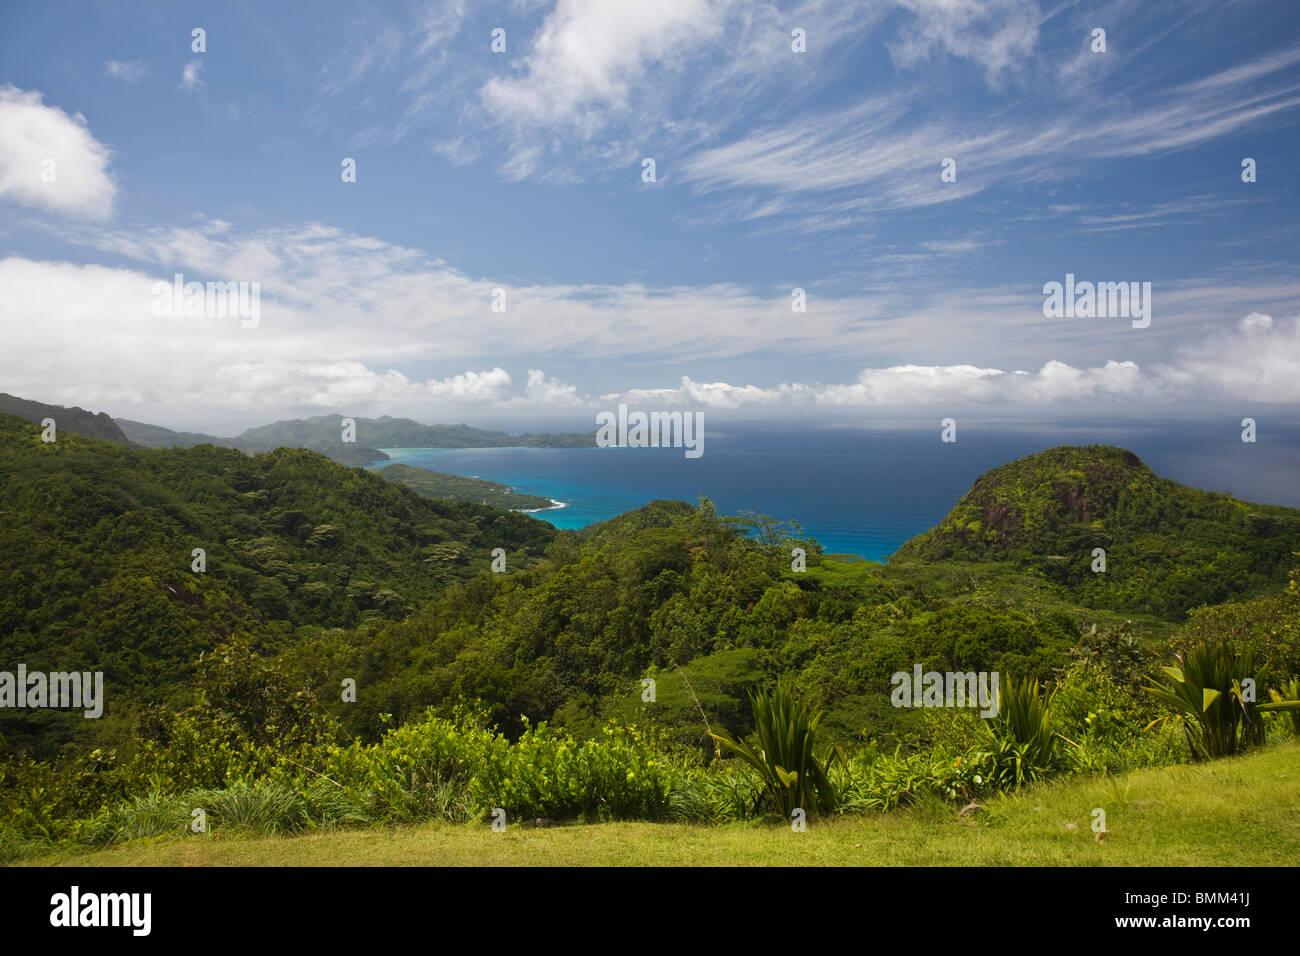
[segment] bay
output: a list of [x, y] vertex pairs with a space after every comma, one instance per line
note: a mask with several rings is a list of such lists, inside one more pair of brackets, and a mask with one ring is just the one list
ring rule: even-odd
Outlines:
[[695, 502], [707, 496], [723, 514], [757, 513], [798, 522], [829, 551], [882, 560], [908, 539], [936, 525], [982, 473], [1007, 462], [1059, 445], [1110, 444], [1130, 449], [1158, 474], [1206, 490], [1226, 492], [1248, 501], [1300, 507], [1300, 423], [1269, 423], [1256, 444], [1242, 443], [1236, 421], [1141, 423], [962, 424], [955, 443], [941, 443], [937, 426], [848, 427], [841, 425], [742, 422], [707, 427], [704, 456], [688, 460], [680, 448], [568, 448], [384, 449], [394, 462], [506, 483], [519, 492], [544, 496], [565, 504], [534, 515], [560, 528], [581, 528], [665, 498]]

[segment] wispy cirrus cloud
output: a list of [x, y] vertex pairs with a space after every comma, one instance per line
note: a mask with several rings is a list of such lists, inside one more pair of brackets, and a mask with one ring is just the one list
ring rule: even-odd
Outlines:
[[[729, 143], [699, 150], [682, 162], [683, 179], [701, 194], [721, 193], [721, 208], [736, 208], [731, 192], [743, 192], [751, 212], [745, 217], [777, 216], [794, 225], [805, 215], [823, 223], [832, 209], [846, 226], [871, 215], [962, 200], [999, 185], [1077, 177], [1085, 163], [1178, 151], [1261, 123], [1300, 120], [1300, 83], [1286, 73], [1300, 58], [1299, 48], [1280, 52], [1250, 64], [1229, 68], [1152, 96], [1123, 113], [1097, 115], [1091, 108], [1074, 108], [1070, 114], [1037, 121], [1002, 118], [973, 127], [968, 118], [915, 119], [917, 105], [898, 93], [815, 115], [807, 123], [774, 125], [753, 131]], [[957, 182], [941, 182], [940, 161], [949, 156], [957, 161]], [[1168, 213], [1186, 209], [1190, 199], [1165, 207]], [[781, 198], [780, 205], [765, 206], [764, 197]], [[1201, 197], [1207, 206], [1222, 200]]]
[[[423, 129], [431, 151], [460, 166], [486, 162], [505, 180], [572, 185], [634, 168], [644, 154], [666, 157], [661, 178], [709, 193], [712, 210], [694, 210], [693, 223], [755, 222], [768, 217], [783, 228], [822, 232], [860, 227], [866, 217], [966, 199], [996, 186], [1061, 181], [1092, 163], [1183, 149], [1294, 113], [1300, 93], [1286, 78], [1300, 51], [1283, 50], [1170, 87], [1155, 83], [1140, 56], [1213, 6], [1206, 0], [1185, 0], [1183, 17], [1156, 23], [1142, 4], [1123, 0], [1089, 12], [1027, 0], [804, 0], [789, 7], [770, 0], [668, 0], [648, 6], [596, 0], [526, 4], [490, 23], [507, 28], [507, 54], [487, 54], [489, 22], [461, 3], [445, 4], [405, 18], [373, 12], [349, 27], [345, 49], [322, 70], [322, 101], [310, 110], [313, 126], [325, 125], [325, 103], [350, 119], [370, 114], [381, 85], [399, 104], [397, 121], [365, 123], [351, 135], [358, 147], [396, 143]], [[861, 95], [829, 107], [818, 97], [856, 69], [864, 47], [885, 51], [897, 70], [887, 86], [865, 86]], [[940, 60], [974, 65], [992, 95], [956, 104], [948, 72], [937, 85], [932, 71]], [[1112, 25], [1111, 50], [1102, 57], [1089, 52], [1087, 25], [1097, 18]], [[948, 155], [959, 160], [958, 183], [939, 183], [937, 162]], [[791, 53], [791, 28], [798, 26], [809, 37], [806, 54]], [[1015, 87], [1017, 109], [1007, 110], [1008, 88]], [[1074, 73], [1061, 80], [1063, 55]], [[782, 201], [788, 192], [805, 201]]]
[[971, 60], [979, 64], [990, 86], [1000, 86], [1006, 74], [1021, 66], [1035, 50], [1042, 16], [1034, 0], [900, 0], [901, 6], [911, 14], [897, 40], [887, 45], [895, 63], [904, 67], [915, 67], [941, 53]]

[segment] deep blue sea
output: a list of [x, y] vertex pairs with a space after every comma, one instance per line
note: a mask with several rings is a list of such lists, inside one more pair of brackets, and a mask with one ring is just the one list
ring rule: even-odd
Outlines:
[[486, 449], [384, 449], [395, 462], [505, 483], [520, 492], [549, 497], [566, 505], [535, 515], [561, 528], [578, 528], [635, 509], [656, 498], [675, 498], [694, 503], [703, 494], [724, 514], [757, 513], [798, 522], [830, 552], [851, 553], [879, 561], [913, 536], [935, 525], [985, 470], [1057, 445], [1110, 444], [1130, 449], [1158, 474], [1198, 488], [1226, 492], [1244, 500], [1300, 507], [1300, 423], [1262, 427], [1256, 444], [1241, 442], [1239, 420], [1091, 425], [1056, 423], [1036, 427], [962, 424], [955, 443], [940, 442], [938, 425], [877, 427], [746, 423], [707, 425], [703, 457], [688, 460], [680, 448]]

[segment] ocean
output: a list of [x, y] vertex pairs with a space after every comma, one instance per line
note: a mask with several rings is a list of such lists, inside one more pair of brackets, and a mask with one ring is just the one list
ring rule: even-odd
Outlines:
[[879, 427], [742, 423], [708, 424], [702, 458], [686, 459], [681, 448], [589, 448], [385, 449], [392, 461], [505, 483], [520, 492], [548, 497], [565, 505], [534, 515], [560, 528], [580, 528], [666, 497], [694, 503], [704, 495], [724, 514], [754, 513], [797, 522], [828, 551], [882, 560], [910, 538], [934, 526], [986, 470], [1057, 445], [1112, 444], [1131, 450], [1158, 474], [1197, 487], [1256, 502], [1300, 507], [1300, 423], [1261, 423], [1258, 442], [1242, 443], [1239, 419], [1209, 422], [1012, 425], [961, 424], [956, 443], [940, 442], [938, 424]]

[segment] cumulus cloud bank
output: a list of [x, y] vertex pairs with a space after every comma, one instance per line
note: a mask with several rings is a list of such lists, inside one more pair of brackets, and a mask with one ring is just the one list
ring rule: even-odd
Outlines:
[[[1078, 368], [1054, 359], [1036, 371], [985, 368], [969, 365], [932, 366], [912, 365], [862, 369], [854, 382], [839, 384], [782, 383], [771, 387], [696, 382], [684, 376], [674, 388], [640, 388], [600, 396], [600, 401], [732, 409], [751, 407], [844, 409], [889, 406], [952, 404], [981, 404], [1023, 406], [1060, 405], [1095, 401], [1166, 403], [1219, 399], [1289, 403], [1300, 401], [1300, 327], [1293, 319], [1271, 336], [1256, 334], [1245, 339], [1219, 336], [1190, 348], [1180, 363], [1160, 365], [1145, 370], [1133, 361], [1108, 361], [1101, 367]], [[1212, 356], [1225, 356], [1224, 348], [1233, 349], [1227, 363]]]
[[[967, 364], [909, 364], [863, 368], [852, 382], [739, 384], [695, 381], [684, 375], [675, 387], [631, 387], [619, 392], [593, 394], [530, 367], [520, 384], [500, 365], [423, 379], [400, 370], [417, 359], [432, 359], [462, 336], [485, 333], [494, 341], [527, 336], [531, 320], [491, 315], [489, 287], [448, 270], [399, 278], [376, 266], [377, 287], [354, 283], [354, 298], [333, 303], [351, 321], [336, 321], [323, 328], [315, 320], [334, 292], [270, 280], [273, 296], [258, 329], [243, 329], [238, 321], [154, 315], [150, 305], [158, 275], [130, 269], [11, 258], [0, 260], [0, 284], [9, 292], [0, 306], [10, 345], [0, 357], [0, 373], [10, 390], [52, 400], [104, 406], [116, 403], [197, 404], [211, 408], [394, 409], [438, 405], [561, 410], [617, 401], [727, 409], [801, 407], [832, 409], [948, 403], [1034, 405], [1091, 402], [1181, 402], [1213, 399], [1300, 402], [1300, 322], [1256, 313], [1177, 349], [1171, 360], [1144, 368], [1132, 360], [1111, 360], [1087, 368], [1052, 359], [1034, 371]], [[769, 306], [736, 292], [736, 322], [760, 323]], [[664, 337], [662, 327], [639, 331], [633, 323], [631, 348], [649, 349]], [[681, 292], [686, 311], [662, 313], [682, 328], [694, 321], [692, 292]], [[199, 241], [188, 246], [190, 259], [214, 266], [213, 247]], [[450, 323], [430, 318], [429, 296], [454, 314]], [[555, 289], [546, 291], [558, 311], [580, 304]], [[653, 300], [653, 290], [634, 289], [619, 293]], [[330, 243], [350, 241], [326, 230], [315, 234]], [[308, 236], [298, 236], [303, 253], [313, 247]], [[265, 263], [277, 259], [277, 252], [264, 248]], [[379, 308], [386, 293], [392, 300], [388, 311]]]
[[[426, 253], [316, 222], [240, 233], [227, 221], [199, 218], [184, 226], [120, 229], [85, 224], [47, 227], [92, 252], [130, 259], [136, 268], [9, 257], [0, 261], [0, 320], [8, 334], [0, 371], [9, 391], [67, 404], [200, 405], [206, 408], [399, 412], [434, 405], [511, 410], [576, 408], [618, 399], [719, 408], [805, 407], [839, 409], [936, 403], [1053, 404], [1108, 402], [1300, 401], [1300, 342], [1295, 321], [1240, 307], [1245, 300], [1279, 311], [1300, 300], [1300, 284], [1213, 285], [1203, 281], [1160, 288], [1161, 320], [1137, 334], [1124, 322], [1045, 320], [1037, 288], [958, 289], [929, 294], [906, 288], [839, 297], [810, 290], [807, 313], [792, 314], [788, 289], [757, 289], [733, 284], [652, 286], [635, 283], [512, 285], [487, 276], [473, 277]], [[170, 286], [177, 272], [187, 281], [259, 283], [261, 315], [254, 329], [220, 316], [155, 315], [155, 287]], [[743, 355], [800, 361], [785, 382], [735, 383], [680, 376], [670, 362], [713, 364]], [[855, 354], [862, 357], [853, 380], [812, 381], [808, 371]], [[575, 383], [544, 374], [545, 364], [575, 362], [603, 374]], [[505, 293], [506, 311], [492, 309], [499, 288]]]

